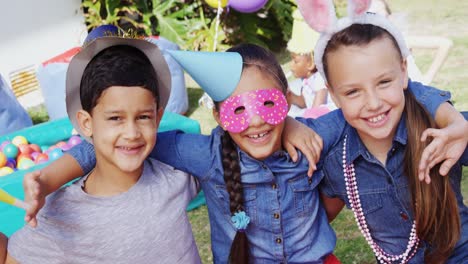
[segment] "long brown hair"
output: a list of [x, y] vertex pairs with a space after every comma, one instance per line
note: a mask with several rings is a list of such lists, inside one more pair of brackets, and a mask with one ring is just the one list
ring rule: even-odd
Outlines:
[[419, 181], [418, 176], [418, 165], [424, 149], [430, 142], [424, 143], [419, 140], [420, 136], [424, 130], [431, 127], [435, 127], [434, 121], [430, 116], [423, 106], [418, 103], [412, 93], [407, 90], [405, 92], [405, 100], [406, 124], [412, 124], [407, 126], [408, 140], [404, 160], [404, 170], [406, 175], [412, 175], [408, 179], [411, 190], [411, 194], [413, 201], [413, 209], [417, 226], [417, 233], [420, 238], [428, 242], [432, 249], [426, 255], [426, 263], [443, 263], [449, 256], [460, 237], [460, 220], [456, 198], [449, 181], [449, 177], [444, 177], [439, 174], [439, 164], [430, 170], [431, 184]]
[[[424, 143], [419, 140], [422, 133], [426, 128], [435, 127], [434, 121], [422, 105], [417, 102], [413, 94], [405, 89], [405, 107], [404, 111], [407, 127], [408, 140], [404, 158], [404, 171], [409, 183], [412, 200], [412, 208], [417, 226], [417, 234], [419, 238], [427, 242], [430, 246], [425, 256], [425, 262], [430, 263], [442, 263], [448, 258], [460, 236], [460, 220], [456, 198], [449, 181], [449, 177], [442, 177], [439, 173], [439, 166], [435, 166], [430, 172], [431, 184], [427, 184], [418, 180], [418, 165], [424, 149], [429, 142]], [[327, 60], [327, 54], [343, 46], [364, 46], [375, 40], [386, 38], [391, 39], [395, 49], [399, 51], [400, 59], [403, 60], [400, 50], [395, 39], [385, 30], [377, 26], [366, 24], [355, 24], [335, 34], [330, 40], [325, 50], [323, 58], [324, 70], [327, 80], [329, 76]]]
[[[224, 179], [229, 197], [229, 204], [231, 215], [241, 211], [245, 211], [244, 204], [243, 187], [241, 181], [240, 163], [236, 146], [228, 132], [225, 132], [222, 138], [222, 159], [224, 174]], [[258, 67], [263, 73], [272, 77], [282, 89], [283, 93], [286, 93], [287, 87], [287, 80], [281, 67], [274, 56], [271, 52], [259, 46], [252, 44], [241, 44], [227, 50], [229, 52], [238, 52], [242, 57], [244, 65], [243, 70], [250, 67]], [[238, 230], [232, 243], [229, 258], [229, 263], [234, 264], [244, 264], [249, 263], [249, 251], [248, 238], [245, 230]], [[219, 108], [220, 102], [215, 102], [216, 109], [219, 113]]]

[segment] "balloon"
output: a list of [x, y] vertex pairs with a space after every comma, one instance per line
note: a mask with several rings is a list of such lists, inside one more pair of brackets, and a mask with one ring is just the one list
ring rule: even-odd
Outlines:
[[49, 159], [50, 160], [54, 161], [55, 160], [56, 160], [62, 156], [63, 154], [62, 150], [60, 148], [57, 148], [53, 149], [48, 153]]
[[68, 144], [72, 147], [81, 143], [82, 141], [80, 137], [79, 136], [75, 136], [75, 135], [69, 138], [71, 139], [68, 140]]
[[0, 153], [0, 168], [5, 166], [7, 163], [7, 158], [1, 151]]
[[28, 146], [32, 149], [33, 149], [34, 152], [42, 152], [41, 148], [36, 144], [31, 144]]
[[5, 176], [10, 174], [14, 172], [14, 170], [12, 168], [8, 167], [1, 167], [0, 170], [0, 176]]
[[38, 164], [46, 162], [49, 160], [48, 154], [42, 153], [38, 155], [35, 160], [36, 164]]
[[20, 144], [18, 145], [17, 145], [19, 152], [19, 153], [24, 154], [30, 155], [34, 150], [28, 145], [26, 144]]
[[15, 136], [12, 141], [12, 145], [13, 143], [14, 145], [19, 146], [21, 144], [28, 144], [28, 143], [27, 139], [23, 136]]
[[244, 13], [250, 13], [255, 12], [259, 10], [265, 5], [268, 0], [230, 0], [229, 2], [229, 6], [238, 11]]
[[19, 168], [17, 169], [23, 170], [33, 167], [35, 164], [31, 159], [27, 158], [22, 158], [18, 163], [17, 167]]
[[[214, 8], [218, 8], [218, 0], [205, 0], [208, 5]], [[221, 0], [220, 3], [221, 1], [221, 6], [222, 8], [226, 6], [228, 4], [228, 0]]]
[[7, 141], [9, 140], [2, 142], [0, 145], [0, 151], [3, 151], [4, 146], [9, 145], [7, 144], [11, 144], [11, 141]]
[[19, 151], [17, 147], [13, 144], [8, 144], [4, 146], [3, 151], [3, 152], [7, 158], [16, 158], [16, 155], [17, 157]]

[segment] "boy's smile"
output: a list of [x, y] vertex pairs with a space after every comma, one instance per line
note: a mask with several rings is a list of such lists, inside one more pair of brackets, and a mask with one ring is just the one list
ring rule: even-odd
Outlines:
[[89, 131], [92, 137], [97, 159], [96, 172], [103, 172], [102, 176], [108, 175], [123, 176], [137, 180], [141, 174], [143, 161], [145, 160], [155, 145], [157, 128], [162, 115], [162, 110], [158, 111], [156, 102], [154, 97], [150, 91], [141, 87], [113, 86], [104, 91], [100, 97], [91, 115], [83, 124], [89, 128], [84, 130]]

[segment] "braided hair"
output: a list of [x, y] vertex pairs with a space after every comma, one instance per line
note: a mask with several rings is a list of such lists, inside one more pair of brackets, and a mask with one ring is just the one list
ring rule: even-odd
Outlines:
[[[231, 215], [235, 216], [239, 213], [245, 212], [244, 203], [243, 187], [241, 180], [240, 163], [238, 154], [235, 143], [227, 131], [222, 137], [222, 161], [224, 172], [224, 179], [229, 197], [229, 206]], [[268, 75], [273, 79], [277, 81], [285, 94], [288, 86], [287, 80], [281, 67], [273, 54], [269, 51], [259, 46], [252, 44], [241, 44], [227, 50], [227, 52], [237, 52], [242, 56], [243, 62], [243, 70], [250, 67], [257, 67], [264, 73]], [[249, 248], [247, 235], [244, 229], [238, 229], [232, 243], [229, 258], [229, 263], [234, 264], [244, 264], [249, 263]], [[216, 109], [219, 113], [219, 107], [221, 102], [215, 102]]]

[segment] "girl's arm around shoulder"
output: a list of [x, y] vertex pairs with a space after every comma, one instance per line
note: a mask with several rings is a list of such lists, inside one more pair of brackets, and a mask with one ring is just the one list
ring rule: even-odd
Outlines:
[[413, 93], [418, 102], [419, 102], [426, 108], [433, 118], [437, 119], [437, 112], [439, 108], [442, 104], [449, 104], [450, 100], [451, 100], [451, 96], [450, 92], [441, 90], [433, 87], [424, 85], [418, 82], [409, 81], [408, 88], [411, 93]]
[[211, 135], [207, 136], [208, 135], [185, 133], [179, 130], [158, 133], [157, 142], [155, 147], [149, 156], [154, 158], [175, 168], [193, 175], [202, 181], [209, 171], [216, 166], [216, 161], [219, 156], [221, 145], [219, 129], [214, 129]]
[[325, 156], [333, 146], [338, 143], [342, 136], [346, 123], [341, 111], [342, 110], [335, 110], [316, 119], [308, 118], [297, 118], [296, 120], [287, 116], [285, 128], [283, 134], [283, 145], [293, 158], [296, 156], [294, 150], [296, 148], [303, 152], [309, 161], [310, 167], [314, 167], [315, 163], [319, 161], [320, 157]]
[[419, 179], [430, 183], [429, 171], [437, 164], [442, 163], [438, 172], [442, 175], [447, 175], [453, 165], [457, 163], [462, 158], [462, 164], [463, 162], [463, 153], [466, 152], [466, 148], [468, 143], [468, 121], [466, 121], [464, 116], [457, 111], [453, 106], [447, 103], [443, 103], [437, 110], [436, 115], [436, 124], [441, 129], [430, 128], [423, 132], [421, 136], [421, 141], [425, 142], [428, 138], [432, 138], [431, 143], [424, 149], [419, 166]]

